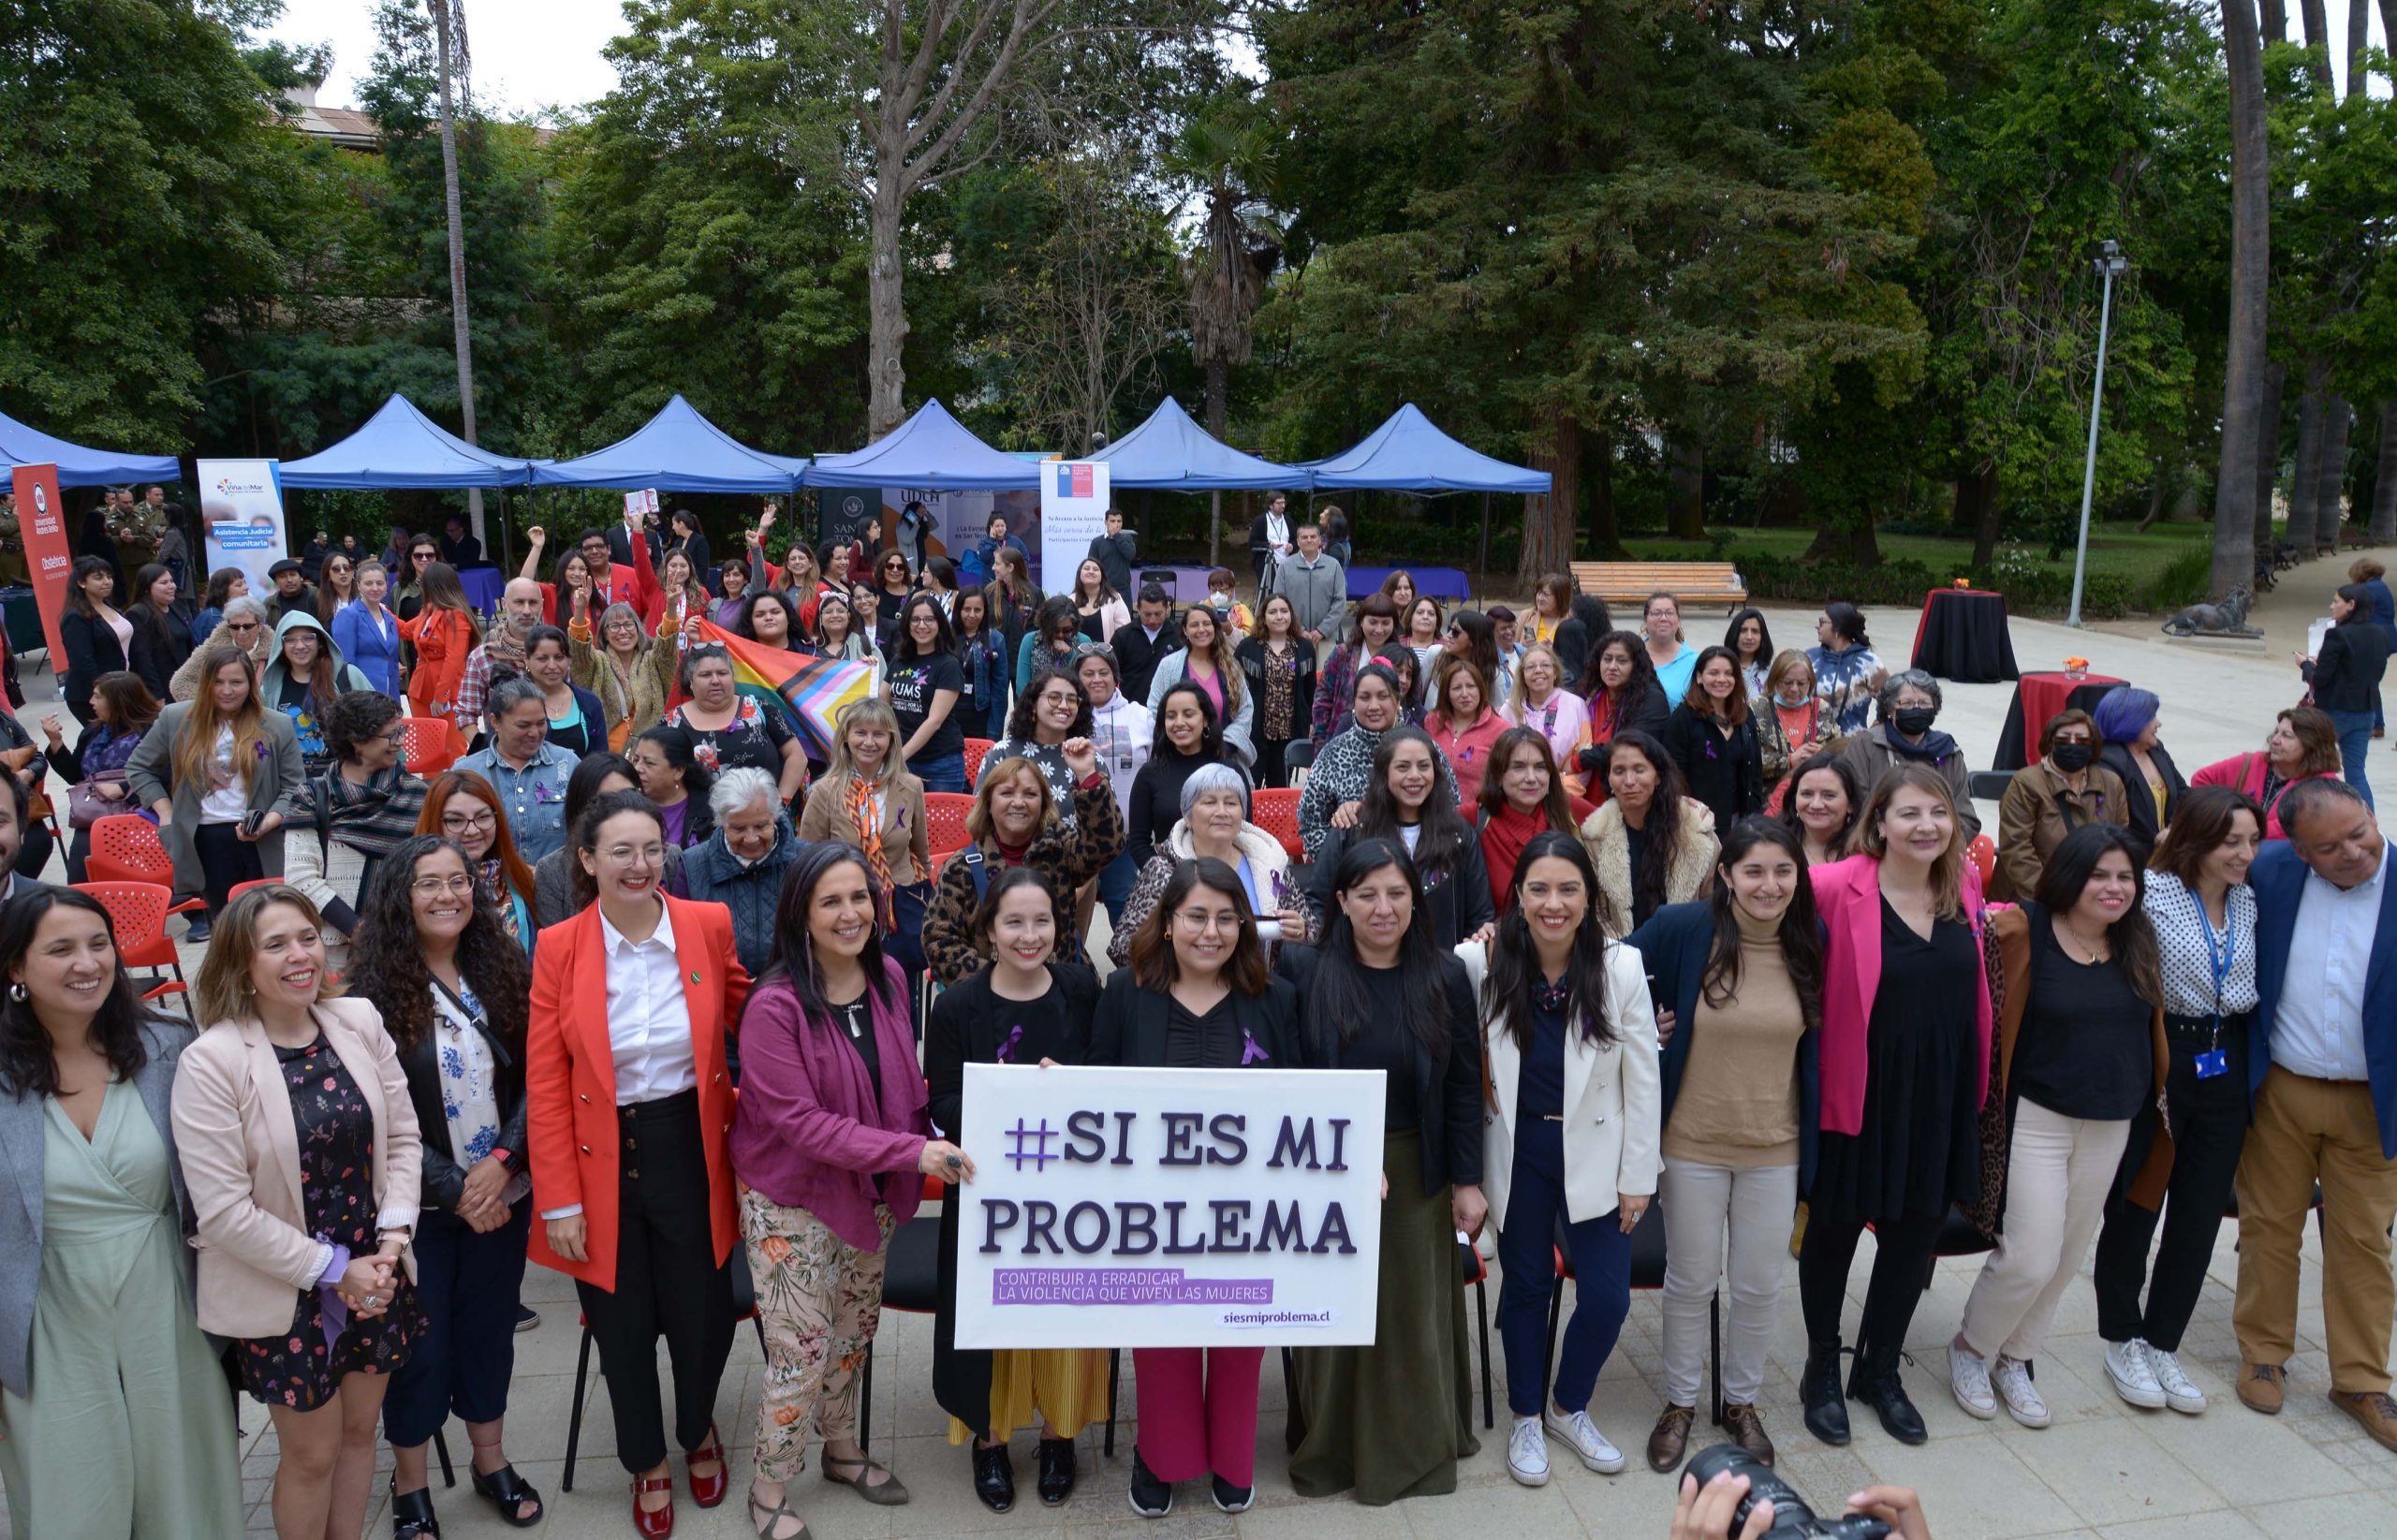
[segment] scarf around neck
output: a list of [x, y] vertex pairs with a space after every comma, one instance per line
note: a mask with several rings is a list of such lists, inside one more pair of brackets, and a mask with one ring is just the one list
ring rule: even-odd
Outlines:
[[1942, 768], [1957, 751], [1958, 745], [1950, 734], [1935, 729], [1927, 731], [1919, 744], [1907, 742], [1892, 725], [1884, 724], [1883, 741], [1895, 755]]
[[375, 772], [363, 785], [351, 782], [336, 769], [327, 773], [316, 785], [333, 839], [365, 855], [381, 857], [413, 836], [427, 791], [426, 783], [394, 767]]

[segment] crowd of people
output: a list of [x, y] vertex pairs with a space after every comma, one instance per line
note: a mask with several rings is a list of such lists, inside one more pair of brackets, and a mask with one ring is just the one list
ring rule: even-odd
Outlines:
[[[2397, 894], [2361, 771], [2386, 642], [2379, 576], [2360, 579], [2310, 671], [2317, 703], [2281, 711], [2261, 749], [2183, 777], [2160, 741], [2158, 699], [2126, 686], [2045, 723], [1983, 840], [1936, 679], [1882, 667], [1852, 606], [1826, 606], [1814, 649], [1775, 652], [1760, 612], [1693, 648], [1669, 594], [1625, 630], [1564, 578], [1542, 580], [1531, 612], [1444, 608], [1402, 573], [1360, 602], [1319, 597], [1325, 530], [1283, 513], [1257, 542], [1258, 604], [1124, 596], [1131, 543], [1113, 515], [1070, 593], [1043, 598], [999, 524], [964, 571], [906, 534], [765, 557], [772, 510], [713, 583], [694, 521], [654, 554], [640, 524], [592, 533], [477, 616], [436, 539], [394, 535], [405, 586], [337, 549], [264, 603], [213, 577], [201, 642], [156, 691], [97, 570], [83, 577], [91, 675], [61, 689], [85, 731], [0, 778], [0, 1474], [18, 1534], [217, 1536], [242, 1526], [228, 1376], [272, 1419], [279, 1534], [357, 1533], [388, 1441], [394, 1540], [437, 1533], [426, 1446], [453, 1412], [467, 1428], [471, 1489], [515, 1527], [539, 1522], [546, 1500], [509, 1462], [506, 1417], [527, 1259], [571, 1276], [605, 1382], [637, 1532], [669, 1534], [679, 1484], [703, 1508], [734, 1490], [715, 1408], [745, 1277], [766, 1354], [745, 1517], [763, 1540], [804, 1534], [803, 1466], [875, 1505], [909, 1500], [899, 1475], [863, 1448], [860, 1399], [894, 1233], [990, 1152], [959, 1147], [964, 1063], [1384, 1070], [1385, 1158], [1375, 1343], [1296, 1352], [1287, 1432], [1294, 1489], [1375, 1504], [1454, 1489], [1474, 1433], [1459, 1233], [1496, 1262], [1513, 1479], [1626, 1466], [1591, 1405], [1627, 1314], [1635, 1234], [1662, 1227], [1665, 1396], [1642, 1455], [1678, 1471], [1701, 1414], [1768, 1465], [1767, 1360], [1791, 1253], [1808, 1343], [1795, 1411], [1815, 1439], [1847, 1444], [1853, 1402], [1905, 1445], [1929, 1436], [1899, 1370], [1929, 1269], [1961, 1223], [1987, 1252], [1944, 1365], [1966, 1414], [2048, 1425], [2033, 1366], [2093, 1239], [2105, 1376], [2126, 1403], [2198, 1415], [2209, 1400], [2178, 1357], [2225, 1212], [2237, 1200], [2239, 1401], [2275, 1413], [2290, 1390], [2300, 1238], [2320, 1188], [2331, 1401], [2392, 1450], [2390, 1223], [2397, 1211]], [[956, 1222], [942, 1215], [933, 1388], [984, 1505], [1017, 1503], [1011, 1435], [1035, 1428], [1038, 1499], [1067, 1503], [1081, 1473], [1074, 1440], [1113, 1404], [1106, 1347], [986, 1352], [955, 1346]], [[205, 944], [187, 1029], [142, 1005], [102, 905], [21, 865], [45, 764], [95, 813], [148, 811]], [[1130, 1506], [1162, 1517], [1185, 1488], [1229, 1514], [1253, 1503], [1261, 1348], [1136, 1349]], [[702, 608], [744, 638], [876, 661], [876, 692], [845, 709], [821, 765], [682, 627]], [[986, 735], [962, 849], [934, 857], [926, 795], [966, 790], [963, 740]], [[408, 763], [405, 715], [448, 719], [457, 758], [429, 780]], [[1257, 792], [1298, 780], [1299, 863], [1257, 822]], [[1721, 1297], [1720, 1414], [1701, 1403], [1709, 1301]], [[1877, 1239], [1860, 1312], [1847, 1285], [1864, 1231]], [[1111, 920], [1103, 983], [1089, 938], [1098, 903]], [[1870, 1499], [1926, 1534], [1906, 1494]], [[1551, 1326], [1559, 1257], [1576, 1298]]]

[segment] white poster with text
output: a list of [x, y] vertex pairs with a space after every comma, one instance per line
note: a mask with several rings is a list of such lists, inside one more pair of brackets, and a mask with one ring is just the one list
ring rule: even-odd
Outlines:
[[1046, 592], [1060, 594], [1072, 592], [1075, 573], [1094, 539], [1105, 532], [1105, 515], [1111, 503], [1110, 464], [1101, 461], [1052, 461], [1042, 462], [1039, 582]]
[[1375, 1340], [1384, 1097], [1381, 1071], [1058, 1067], [966, 1064], [959, 1143], [978, 1164], [977, 1179], [948, 1195], [959, 1206], [956, 1343], [972, 1348], [1364, 1345]]
[[199, 460], [197, 463], [205, 541], [205, 571], [211, 573], [221, 567], [233, 566], [244, 572], [252, 595], [263, 598], [272, 587], [267, 569], [290, 552], [280, 490], [278, 462], [273, 460]]

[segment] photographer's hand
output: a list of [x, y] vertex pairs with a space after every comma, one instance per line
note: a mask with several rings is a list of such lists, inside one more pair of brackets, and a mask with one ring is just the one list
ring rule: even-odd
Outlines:
[[[1682, 1477], [1680, 1493], [1669, 1540], [1728, 1540], [1732, 1518], [1750, 1487], [1749, 1477], [1724, 1472], [1701, 1488], [1693, 1474]], [[1740, 1533], [1740, 1540], [1756, 1540], [1771, 1527], [1774, 1509], [1769, 1500], [1756, 1503]]]
[[1886, 1522], [1902, 1540], [1931, 1540], [1931, 1534], [1918, 1493], [1910, 1489], [1880, 1484], [1849, 1496], [1846, 1504], [1851, 1511]]

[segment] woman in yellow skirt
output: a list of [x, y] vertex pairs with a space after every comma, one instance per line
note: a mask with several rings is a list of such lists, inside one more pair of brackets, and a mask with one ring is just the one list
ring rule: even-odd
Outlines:
[[[938, 997], [929, 1019], [924, 1045], [931, 1118], [943, 1137], [955, 1140], [960, 1126], [965, 1063], [1023, 1066], [1079, 1062], [1097, 1000], [1097, 983], [1089, 969], [1055, 961], [1057, 940], [1069, 920], [1045, 878], [1026, 866], [992, 873], [972, 922], [981, 950], [997, 960]], [[1076, 1439], [1085, 1426], [1105, 1417], [1109, 1396], [1108, 1353], [1103, 1349], [958, 1350], [954, 1342], [959, 1205], [948, 1202], [941, 1216], [939, 1302], [934, 1323], [934, 1382], [936, 1400], [950, 1415], [949, 1443], [973, 1442], [974, 1486], [980, 1502], [996, 1513], [1012, 1509], [1016, 1492], [1007, 1440], [1017, 1429], [1038, 1423], [1037, 1489], [1044, 1505], [1065, 1503], [1076, 1481]]]

